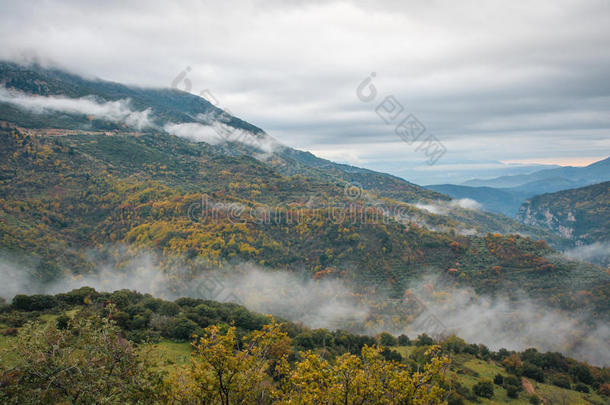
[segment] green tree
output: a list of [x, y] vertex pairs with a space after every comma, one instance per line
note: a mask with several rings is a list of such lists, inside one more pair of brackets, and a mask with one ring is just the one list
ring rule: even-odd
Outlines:
[[378, 337], [379, 344], [382, 346], [390, 347], [391, 346], [395, 346], [397, 345], [397, 341], [395, 337], [389, 333], [386, 332], [382, 332]]
[[492, 398], [494, 394], [494, 388], [493, 383], [491, 380], [483, 379], [475, 384], [472, 389], [473, 389], [474, 394], [481, 397], [488, 398]]

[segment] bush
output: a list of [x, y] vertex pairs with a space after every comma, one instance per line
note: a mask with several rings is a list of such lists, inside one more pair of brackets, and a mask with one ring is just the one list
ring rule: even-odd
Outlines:
[[567, 377], [563, 376], [558, 376], [554, 378], [553, 378], [551, 382], [554, 385], [563, 388], [570, 389], [571, 387], [571, 383], [569, 379]]
[[191, 340], [193, 334], [198, 327], [196, 323], [191, 320], [187, 318], [180, 317], [176, 319], [171, 332], [171, 336], [175, 339], [187, 341]]
[[529, 403], [535, 405], [537, 405], [541, 403], [541, 402], [538, 396], [534, 394], [532, 394], [529, 398]]
[[506, 385], [507, 396], [511, 398], [517, 398], [518, 396], [519, 391], [520, 391], [518, 387], [513, 385], [508, 385], [507, 387]]
[[493, 381], [489, 380], [481, 380], [474, 385], [472, 389], [474, 393], [478, 396], [486, 398], [492, 398], [494, 393]]
[[64, 314], [61, 314], [56, 320], [56, 325], [58, 329], [67, 329], [69, 324], [70, 319], [71, 318]]
[[381, 354], [384, 358], [385, 360], [389, 361], [402, 362], [403, 359], [401, 354], [394, 350], [388, 349], [386, 346], [381, 352]]
[[451, 392], [448, 397], [447, 400], [447, 405], [464, 405], [464, 400], [461, 396], [454, 392]]
[[509, 375], [504, 377], [503, 380], [505, 388], [508, 386], [514, 386], [520, 389], [521, 387], [521, 383], [517, 377]]
[[543, 372], [541, 368], [533, 364], [528, 362], [523, 362], [522, 374], [525, 376], [533, 379], [539, 382], [543, 382], [544, 380], [544, 376]]
[[503, 385], [504, 378], [503, 375], [498, 373], [494, 377], [494, 384], [501, 386]]
[[586, 384], [578, 382], [574, 387], [574, 390], [584, 393], [588, 393], [590, 392], [589, 388]]
[[458, 382], [456, 382], [454, 386], [455, 392], [465, 399], [472, 401], [476, 401], [476, 397], [468, 387], [463, 385]]

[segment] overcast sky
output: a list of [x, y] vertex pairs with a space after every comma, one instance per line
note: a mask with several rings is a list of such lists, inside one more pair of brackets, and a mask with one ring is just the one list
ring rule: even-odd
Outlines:
[[[365, 1], [343, 2], [274, 0], [260, 1], [162, 1], [123, 2], [77, 1], [0, 1], [0, 58], [19, 61], [35, 59], [45, 63], [57, 65], [78, 73], [131, 84], [168, 87], [184, 71], [194, 94], [209, 90], [221, 107], [260, 127], [281, 142], [333, 160], [388, 171], [421, 184], [462, 181], [488, 169], [507, 168], [495, 161], [508, 163], [585, 164], [610, 155], [610, 3], [606, 1]], [[435, 165], [429, 166], [424, 151], [404, 142], [394, 133], [395, 123], [386, 124], [374, 111], [378, 104], [391, 94], [404, 108], [403, 114], [413, 114], [447, 149]], [[374, 71], [375, 100], [363, 103], [357, 96], [356, 87]], [[180, 79], [178, 86], [184, 90], [189, 83]]]

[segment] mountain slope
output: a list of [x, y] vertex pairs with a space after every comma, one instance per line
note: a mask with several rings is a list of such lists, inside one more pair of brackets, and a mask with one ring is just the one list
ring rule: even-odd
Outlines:
[[[178, 270], [197, 275], [209, 267], [246, 262], [273, 269], [286, 269], [309, 278], [339, 278], [353, 283], [360, 293], [383, 292], [394, 299], [400, 299], [410, 284], [424, 277], [450, 275], [448, 286], [470, 287], [478, 294], [506, 294], [516, 299], [519, 289], [536, 299], [568, 310], [585, 305], [605, 314], [610, 276], [598, 267], [557, 258], [545, 242], [514, 235], [484, 234], [491, 231], [545, 233], [506, 218], [462, 207], [435, 193], [389, 175], [325, 161], [308, 154], [281, 147], [268, 154], [250, 153], [256, 147], [236, 141], [213, 145], [172, 135], [165, 130], [164, 113], [178, 124], [180, 119], [196, 119], [210, 105], [200, 102], [189, 103], [193, 96], [170, 91], [136, 90], [112, 84], [82, 84], [70, 76], [64, 87], [78, 97], [101, 86], [101, 94], [89, 93], [87, 97], [97, 97], [96, 105], [103, 105], [110, 88], [131, 99], [131, 108], [150, 109], [154, 126], [138, 128], [121, 121], [98, 118], [91, 120], [83, 113], [13, 110], [10, 103], [0, 104], [4, 120], [0, 126], [0, 248], [32, 267], [36, 278], [46, 280], [57, 279], [65, 275], [93, 273], [108, 262], [125, 270], [126, 257], [152, 251], [168, 274]], [[48, 85], [43, 71], [36, 70], [32, 79], [27, 70], [22, 77], [10, 70], [11, 83], [58, 96], [62, 94], [61, 74], [49, 73]], [[253, 127], [235, 121], [254, 136], [267, 137]], [[177, 97], [176, 105], [167, 101], [145, 102], [156, 97]], [[354, 180], [364, 187], [352, 189]], [[47, 116], [53, 125], [44, 126]], [[289, 171], [298, 163], [299, 170]]]
[[566, 190], [555, 193], [539, 195], [527, 201], [521, 206], [517, 218], [524, 223], [547, 228], [563, 236], [579, 242], [579, 244], [587, 244], [606, 241], [610, 240], [610, 182], [602, 183], [581, 188]]

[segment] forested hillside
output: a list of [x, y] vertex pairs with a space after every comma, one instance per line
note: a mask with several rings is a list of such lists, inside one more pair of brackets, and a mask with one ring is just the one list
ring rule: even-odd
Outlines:
[[[7, 299], [22, 290], [37, 292], [62, 290], [106, 271], [129, 278], [139, 257], [148, 257], [142, 267], [156, 270], [155, 283], [163, 286], [166, 295], [217, 298], [204, 289], [191, 289], [212, 273], [221, 270], [228, 280], [239, 281], [241, 265], [255, 266], [265, 274], [291, 274], [272, 294], [276, 298], [290, 297], [290, 285], [305, 279], [307, 293], [317, 286], [330, 286], [324, 296], [333, 312], [343, 299], [359, 309], [355, 320], [349, 310], [342, 318], [326, 313], [333, 320], [332, 327], [363, 333], [417, 329], [417, 320], [433, 309], [440, 318], [459, 319], [460, 325], [444, 325], [448, 331], [472, 332], [483, 326], [467, 327], [474, 317], [467, 311], [454, 317], [452, 312], [463, 307], [494, 319], [519, 320], [500, 324], [487, 338], [490, 343], [503, 335], [506, 328], [525, 336], [524, 340], [546, 343], [542, 332], [530, 328], [532, 322], [575, 316], [552, 344], [584, 358], [605, 362], [605, 357], [578, 347], [597, 347], [601, 337], [596, 324], [607, 319], [610, 276], [604, 268], [563, 258], [551, 246], [562, 246], [566, 241], [538, 228], [523, 225], [506, 217], [485, 212], [393, 176], [338, 164], [278, 144], [260, 129], [220, 111], [201, 98], [174, 90], [138, 89], [33, 67], [3, 64], [0, 106], [0, 246], [4, 270], [14, 282], [1, 286]], [[274, 308], [259, 290], [241, 290], [222, 300], [256, 301], [260, 308]], [[241, 137], [212, 138], [209, 130], [242, 130]], [[312, 314], [281, 309], [280, 314], [299, 322]]]
[[606, 404], [610, 393], [610, 374], [607, 368], [593, 367], [556, 353], [544, 353], [533, 349], [517, 352], [504, 349], [493, 351], [481, 344], [469, 343], [453, 335], [436, 341], [426, 334], [394, 337], [386, 332], [369, 337], [338, 330], [315, 329], [250, 312], [238, 305], [188, 298], [166, 301], [127, 290], [106, 293], [85, 287], [71, 292], [54, 295], [16, 296], [11, 305], [0, 304], [0, 400], [4, 403], [93, 403], [101, 400], [117, 403], [210, 404], [243, 403], [330, 403], [391, 404], [540, 403]]

